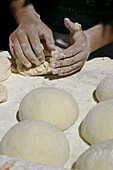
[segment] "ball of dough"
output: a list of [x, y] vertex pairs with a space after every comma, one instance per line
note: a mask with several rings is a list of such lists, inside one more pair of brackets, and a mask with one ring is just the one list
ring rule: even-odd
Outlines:
[[107, 76], [103, 79], [101, 80], [96, 89], [95, 95], [96, 93], [96, 97], [99, 101], [103, 101], [113, 99], [113, 75], [108, 75], [110, 76]]
[[6, 86], [2, 84], [0, 84], [0, 103], [7, 101], [8, 97], [8, 92]]
[[78, 170], [113, 170], [113, 139], [109, 140], [103, 141], [102, 142], [94, 145], [90, 147], [84, 152], [80, 155], [78, 159], [73, 166], [73, 169]]
[[68, 159], [69, 155], [69, 145], [68, 141], [66, 137], [61, 130], [55, 127], [55, 126], [44, 121], [32, 120], [26, 120], [24, 121], [19, 123], [12, 127], [6, 134], [3, 138], [0, 144], [0, 154], [6, 155], [9, 156], [16, 158], [20, 158], [26, 160], [32, 161], [40, 163], [53, 165], [60, 166], [64, 166], [64, 165]]
[[91, 109], [89, 111], [82, 123], [80, 128], [82, 137], [89, 143], [92, 144], [94, 144], [102, 141], [105, 140], [113, 138], [113, 100], [106, 100], [108, 101], [101, 102], [96, 105]]
[[10, 56], [8, 52], [6, 51], [2, 52], [0, 52], [0, 82], [4, 81], [9, 78], [9, 77], [11, 74], [11, 63], [9, 59], [7, 58]]
[[19, 107], [19, 114], [18, 114], [20, 121], [26, 120], [29, 119], [34, 119], [43, 120], [48, 122], [54, 125], [59, 128], [59, 129], [64, 130], [70, 127], [77, 119], [79, 112], [78, 105], [75, 100], [73, 96], [69, 93], [63, 90], [55, 88], [48, 88], [44, 87], [46, 88], [37, 88], [29, 92], [22, 100]]
[[17, 158], [15, 158], [3, 155], [0, 155], [0, 170], [69, 170], [67, 169], [62, 167], [58, 167], [53, 165], [41, 164], [42, 163], [32, 162], [30, 161]]

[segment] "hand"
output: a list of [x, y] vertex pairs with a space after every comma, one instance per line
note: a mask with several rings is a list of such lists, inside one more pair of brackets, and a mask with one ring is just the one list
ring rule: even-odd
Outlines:
[[[73, 44], [68, 48], [63, 51], [62, 51], [64, 55], [58, 54], [58, 60], [56, 61], [52, 61], [50, 64], [53, 69], [52, 72], [54, 74], [58, 74], [60, 76], [70, 75], [71, 74], [80, 71], [88, 57], [90, 53], [88, 41], [86, 36], [83, 30], [77, 30], [75, 26], [75, 23], [71, 22], [68, 18], [65, 18], [64, 22], [66, 27], [70, 30], [70, 36], [71, 40], [70, 40]], [[54, 59], [54, 56], [53, 57]], [[56, 59], [56, 56], [55, 57]]]
[[41, 47], [40, 39], [44, 39], [48, 48], [51, 50], [55, 50], [54, 43], [52, 32], [40, 19], [38, 15], [37, 14], [34, 16], [26, 16], [23, 21], [19, 24], [18, 28], [11, 34], [9, 38], [9, 42], [10, 50], [12, 54], [16, 59], [20, 60], [22, 64], [29, 68], [34, 64], [38, 66], [39, 65], [45, 61], [45, 57], [44, 55], [42, 45]]

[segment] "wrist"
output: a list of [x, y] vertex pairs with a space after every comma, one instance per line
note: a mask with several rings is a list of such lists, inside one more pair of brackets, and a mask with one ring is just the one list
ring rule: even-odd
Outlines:
[[36, 13], [36, 12], [32, 4], [30, 4], [25, 6], [24, 6], [19, 9], [15, 12], [13, 12], [13, 15], [18, 25], [19, 24], [23, 22], [24, 22], [24, 20], [28, 19], [26, 18], [31, 18], [31, 17], [35, 18], [36, 16], [37, 20], [40, 19], [40, 15]]
[[85, 30], [84, 32], [86, 36], [89, 48], [89, 53], [91, 53], [95, 51], [96, 50], [101, 47], [101, 43], [102, 31], [101, 25], [97, 25], [93, 27], [88, 29], [89, 30]]

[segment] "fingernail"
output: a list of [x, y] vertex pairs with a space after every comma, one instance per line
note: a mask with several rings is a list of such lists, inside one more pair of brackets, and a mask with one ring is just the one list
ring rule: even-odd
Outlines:
[[29, 68], [33, 65], [30, 63], [26, 63], [24, 64], [26, 68]]
[[44, 62], [45, 60], [46, 59], [42, 56], [40, 56], [37, 58], [41, 61], [39, 62]]
[[54, 75], [57, 74], [58, 74], [58, 70], [57, 69], [53, 69], [52, 72]]
[[56, 49], [55, 45], [53, 44], [49, 44], [52, 49]]
[[35, 63], [33, 62], [35, 65], [39, 66], [41, 63], [38, 59], [35, 59]]

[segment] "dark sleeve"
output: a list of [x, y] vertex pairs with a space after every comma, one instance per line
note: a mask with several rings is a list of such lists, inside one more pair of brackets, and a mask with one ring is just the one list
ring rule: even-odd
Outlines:
[[[32, 0], [25, 0], [25, 5], [24, 3], [25, 6], [32, 3]], [[10, 3], [14, 0], [6, 0], [8, 6], [9, 4], [10, 6]]]
[[102, 23], [105, 25], [109, 24], [110, 25], [113, 27], [113, 13], [111, 13]]

